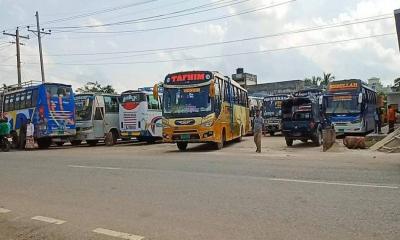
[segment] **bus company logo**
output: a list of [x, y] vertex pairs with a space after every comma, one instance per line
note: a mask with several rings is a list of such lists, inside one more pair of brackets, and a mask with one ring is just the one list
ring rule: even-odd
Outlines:
[[352, 83], [342, 83], [332, 84], [329, 86], [329, 90], [332, 91], [344, 90], [348, 90], [357, 89], [359, 85], [357, 84], [359, 83], [354, 82]]
[[190, 119], [186, 120], [177, 120], [176, 119], [175, 124], [180, 126], [183, 125], [193, 125], [195, 124], [195, 120], [193, 119]]
[[202, 72], [204, 73], [189, 73], [175, 74], [171, 75], [166, 78], [166, 83], [178, 83], [194, 81], [200, 81], [211, 80], [212, 76], [208, 73]]

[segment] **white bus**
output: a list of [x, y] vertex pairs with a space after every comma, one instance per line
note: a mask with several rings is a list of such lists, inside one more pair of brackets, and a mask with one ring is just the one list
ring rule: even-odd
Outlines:
[[91, 93], [86, 93], [82, 94], [75, 95], [76, 126], [77, 133], [71, 142], [72, 145], [79, 145], [84, 141], [91, 146], [95, 146], [100, 141], [105, 141], [106, 145], [111, 146], [117, 143], [117, 141], [120, 137], [119, 122], [119, 100], [118, 102], [119, 95], [113, 94]]
[[126, 140], [133, 138], [150, 143], [154, 143], [158, 140], [162, 140], [162, 112], [161, 103], [162, 95], [157, 98], [154, 97], [152, 88], [141, 88], [141, 89], [122, 92], [120, 100], [120, 110], [119, 117], [121, 133], [122, 138]]

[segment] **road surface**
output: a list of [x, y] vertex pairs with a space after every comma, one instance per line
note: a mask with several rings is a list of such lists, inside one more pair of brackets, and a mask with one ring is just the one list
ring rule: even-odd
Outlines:
[[205, 145], [189, 145], [189, 152], [178, 152], [175, 145], [163, 144], [148, 145], [136, 143], [124, 144], [113, 147], [64, 147], [41, 151], [0, 153], [0, 238], [9, 240], [36, 239], [60, 240], [65, 239], [119, 239], [186, 240], [231, 240], [302, 239], [306, 240], [349, 239], [379, 239], [400, 240], [400, 154], [391, 155], [364, 150], [352, 151], [339, 148], [332, 152], [324, 153], [310, 144], [298, 143], [292, 148], [287, 148], [282, 137], [265, 137], [263, 141], [263, 153], [257, 154], [250, 137], [239, 143], [231, 144], [219, 152], [211, 150]]

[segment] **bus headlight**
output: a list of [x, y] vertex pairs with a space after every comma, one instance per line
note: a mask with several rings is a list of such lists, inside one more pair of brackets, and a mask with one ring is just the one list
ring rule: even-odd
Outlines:
[[363, 121], [359, 118], [360, 119], [357, 119], [351, 122], [353, 124], [358, 124], [362, 122]]
[[200, 124], [204, 127], [211, 127], [213, 125], [214, 121], [212, 120], [208, 120], [203, 122]]

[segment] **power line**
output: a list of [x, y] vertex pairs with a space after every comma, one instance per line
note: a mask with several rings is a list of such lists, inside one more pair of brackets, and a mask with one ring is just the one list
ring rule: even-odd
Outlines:
[[[165, 48], [147, 49], [142, 50], [120, 51], [108, 52], [86, 53], [80, 53], [58, 54], [49, 54], [46, 56], [81, 56], [104, 55], [126, 54], [129, 53], [137, 53], [139, 54], [129, 56], [141, 56], [153, 54], [156, 52], [167, 51], [175, 51], [212, 46], [222, 45], [255, 40], [277, 37], [290, 34], [302, 33], [307, 32], [327, 29], [332, 28], [343, 27], [352, 25], [377, 21], [393, 18], [391, 14], [382, 15], [376, 16], [357, 19], [354, 19], [354, 21], [347, 21], [340, 23], [329, 24], [310, 27], [294, 30], [259, 36], [237, 39], [218, 42], [205, 43], [201, 44], [189, 45], [174, 47]], [[113, 57], [108, 59], [114, 59]]]
[[[120, 65], [126, 65], [141, 64], [164, 63], [169, 62], [192, 61], [217, 58], [238, 56], [247, 55], [259, 54], [263, 54], [267, 53], [287, 50], [305, 48], [319, 46], [334, 44], [342, 43], [361, 40], [374, 38], [388, 36], [396, 35], [398, 33], [385, 33], [383, 34], [379, 34], [366, 36], [347, 39], [331, 41], [316, 43], [300, 45], [282, 48], [278, 48], [265, 50], [253, 51], [235, 53], [227, 54], [215, 55], [202, 57], [198, 57], [175, 59], [164, 60], [146, 61], [118, 62], [102, 63], [52, 63], [52, 65], [73, 66], [85, 66]], [[26, 64], [35, 65], [38, 63], [27, 63]]]
[[105, 34], [126, 33], [131, 33], [144, 32], [160, 30], [167, 29], [182, 27], [192, 25], [209, 22], [220, 20], [251, 13], [264, 10], [271, 8], [280, 6], [288, 4], [297, 1], [295, 0], [291, 0], [287, 1], [254, 9], [250, 9], [240, 12], [232, 14], [214, 18], [198, 21], [191, 22], [187, 23], [153, 28], [134, 30], [110, 31], [81, 31], [61, 30], [57, 30], [57, 33], [67, 33], [88, 34]]
[[[164, 20], [174, 18], [195, 14], [214, 10], [239, 4], [253, 0], [233, 0], [229, 1], [223, 5], [219, 6], [222, 2], [223, 4], [225, 0], [222, 0], [215, 2], [201, 5], [181, 10], [168, 13], [145, 17], [122, 21], [112, 23], [100, 24], [91, 25], [77, 26], [52, 27], [55, 29], [74, 29], [91, 28], [106, 27], [118, 25], [126, 25], [131, 24], [148, 22]], [[197, 11], [192, 11], [195, 10], [200, 9], [212, 6], [215, 5], [217, 6]], [[175, 14], [186, 12], [190, 11], [187, 13], [176, 15]], [[170, 16], [174, 14], [176, 16]]]
[[99, 10], [92, 12], [81, 14], [76, 15], [68, 17], [56, 19], [44, 22], [42, 23], [44, 24], [48, 24], [60, 22], [63, 22], [77, 19], [91, 16], [120, 10], [132, 7], [141, 5], [146, 4], [157, 1], [158, 0], [145, 0], [147, 1], [143, 1], [131, 4], [122, 5], [115, 7]]

